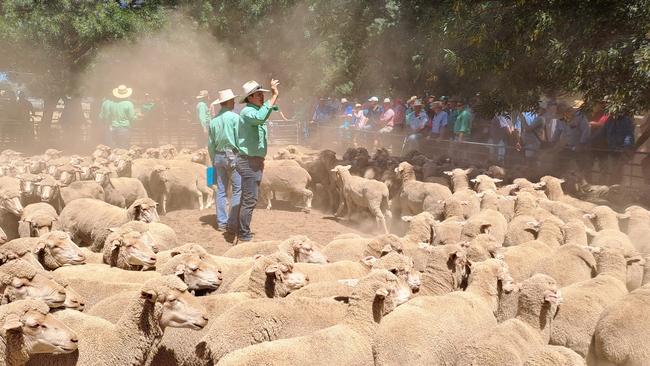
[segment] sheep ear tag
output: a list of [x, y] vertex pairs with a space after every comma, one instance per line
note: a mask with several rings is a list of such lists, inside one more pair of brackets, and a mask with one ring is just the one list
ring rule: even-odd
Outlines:
[[14, 330], [18, 329], [22, 327], [22, 323], [19, 318], [18, 315], [14, 314], [8, 314], [3, 325], [3, 330], [7, 331], [10, 330]]

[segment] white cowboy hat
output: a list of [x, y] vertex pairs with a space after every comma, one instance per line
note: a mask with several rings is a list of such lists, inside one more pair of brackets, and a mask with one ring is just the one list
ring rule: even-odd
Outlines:
[[132, 88], [128, 88], [124, 85], [119, 85], [118, 87], [113, 89], [112, 93], [114, 97], [122, 99], [127, 98], [131, 96], [133, 91]]
[[207, 97], [209, 94], [208, 90], [202, 90], [200, 91], [198, 96], [196, 96], [196, 99], [199, 99]]
[[391, 102], [390, 98], [385, 98], [383, 101], [383, 103], [391, 103]]
[[241, 100], [241, 103], [245, 103], [245, 99], [249, 96], [256, 92], [260, 91], [264, 92], [268, 92], [271, 90], [263, 89], [260, 84], [255, 81], [248, 81], [242, 86], [243, 92], [243, 96]]
[[231, 100], [237, 97], [238, 97], [238, 95], [234, 95], [233, 91], [230, 89], [226, 89], [224, 90], [220, 90], [218, 93], [218, 99], [217, 99], [211, 103], [213, 105], [220, 104], [227, 101]]
[[370, 98], [367, 100], [370, 102], [377, 102], [380, 100], [376, 97], [374, 96]]
[[346, 98], [342, 98], [340, 101], [341, 105], [342, 104], [348, 103], [348, 100]]

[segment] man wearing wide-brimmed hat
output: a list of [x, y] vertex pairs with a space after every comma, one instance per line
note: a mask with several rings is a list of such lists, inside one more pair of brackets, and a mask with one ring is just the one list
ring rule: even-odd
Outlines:
[[259, 184], [262, 178], [265, 157], [267, 152], [267, 138], [268, 132], [266, 123], [272, 111], [277, 110], [276, 102], [279, 94], [278, 89], [279, 81], [272, 79], [270, 84], [272, 95], [270, 100], [265, 101], [264, 93], [270, 91], [265, 89], [255, 81], [249, 81], [244, 84], [241, 103], [247, 103], [240, 113], [241, 119], [238, 131], [238, 145], [239, 153], [237, 157], [237, 170], [241, 177], [242, 192], [239, 219], [239, 241], [252, 241], [252, 234], [250, 230], [250, 223], [252, 219], [253, 210], [257, 203]]
[[[217, 229], [229, 233], [233, 236], [238, 233], [238, 221], [241, 193], [241, 178], [235, 169], [236, 161], [235, 155], [238, 151], [238, 129], [242, 118], [233, 111], [236, 96], [230, 88], [218, 92], [218, 99], [212, 102], [212, 106], [220, 105], [220, 109], [215, 118], [210, 121], [208, 128], [208, 149], [216, 174], [217, 193], [215, 197], [216, 209]], [[230, 214], [227, 210], [228, 203], [227, 186], [232, 183], [232, 194], [230, 202]]]
[[210, 124], [211, 116], [210, 109], [208, 105], [209, 99], [209, 94], [208, 90], [201, 90], [196, 97], [198, 101], [196, 107], [197, 118], [205, 133], [207, 134], [208, 130], [208, 125]]
[[129, 99], [133, 92], [134, 91], [123, 84], [112, 90], [113, 97], [117, 99], [109, 105], [110, 111], [109, 115], [111, 123], [111, 127], [110, 127], [112, 143], [113, 147], [122, 148], [129, 148], [130, 132], [131, 125], [135, 118], [136, 117], [134, 105]]

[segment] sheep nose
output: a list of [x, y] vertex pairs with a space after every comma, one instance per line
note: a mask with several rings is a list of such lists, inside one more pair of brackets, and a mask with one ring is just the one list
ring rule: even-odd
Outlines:
[[209, 320], [207, 316], [206, 315], [202, 315], [202, 319], [206, 321], [207, 322]]
[[73, 343], [78, 343], [78, 337], [75, 335], [71, 337], [70, 341]]
[[149, 256], [149, 260], [153, 262], [157, 261], [156, 260], [156, 257], [155, 256], [151, 256], [150, 258]]

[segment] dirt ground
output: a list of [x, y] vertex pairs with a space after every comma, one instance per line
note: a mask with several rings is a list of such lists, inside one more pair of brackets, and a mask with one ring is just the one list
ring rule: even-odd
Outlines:
[[[342, 219], [336, 219], [331, 215], [326, 215], [316, 210], [306, 213], [293, 209], [274, 206], [273, 210], [255, 209], [251, 226], [255, 236], [255, 241], [276, 240], [283, 240], [292, 235], [305, 235], [319, 244], [325, 244], [332, 240], [335, 236], [344, 233], [356, 233], [369, 236], [373, 233], [364, 233], [353, 227], [354, 225]], [[192, 242], [200, 244], [213, 254], [220, 255], [233, 245], [226, 242], [221, 232], [216, 230], [216, 221], [214, 208], [202, 210], [186, 210], [172, 211], [161, 217], [161, 222], [171, 227], [176, 231], [181, 244]]]

